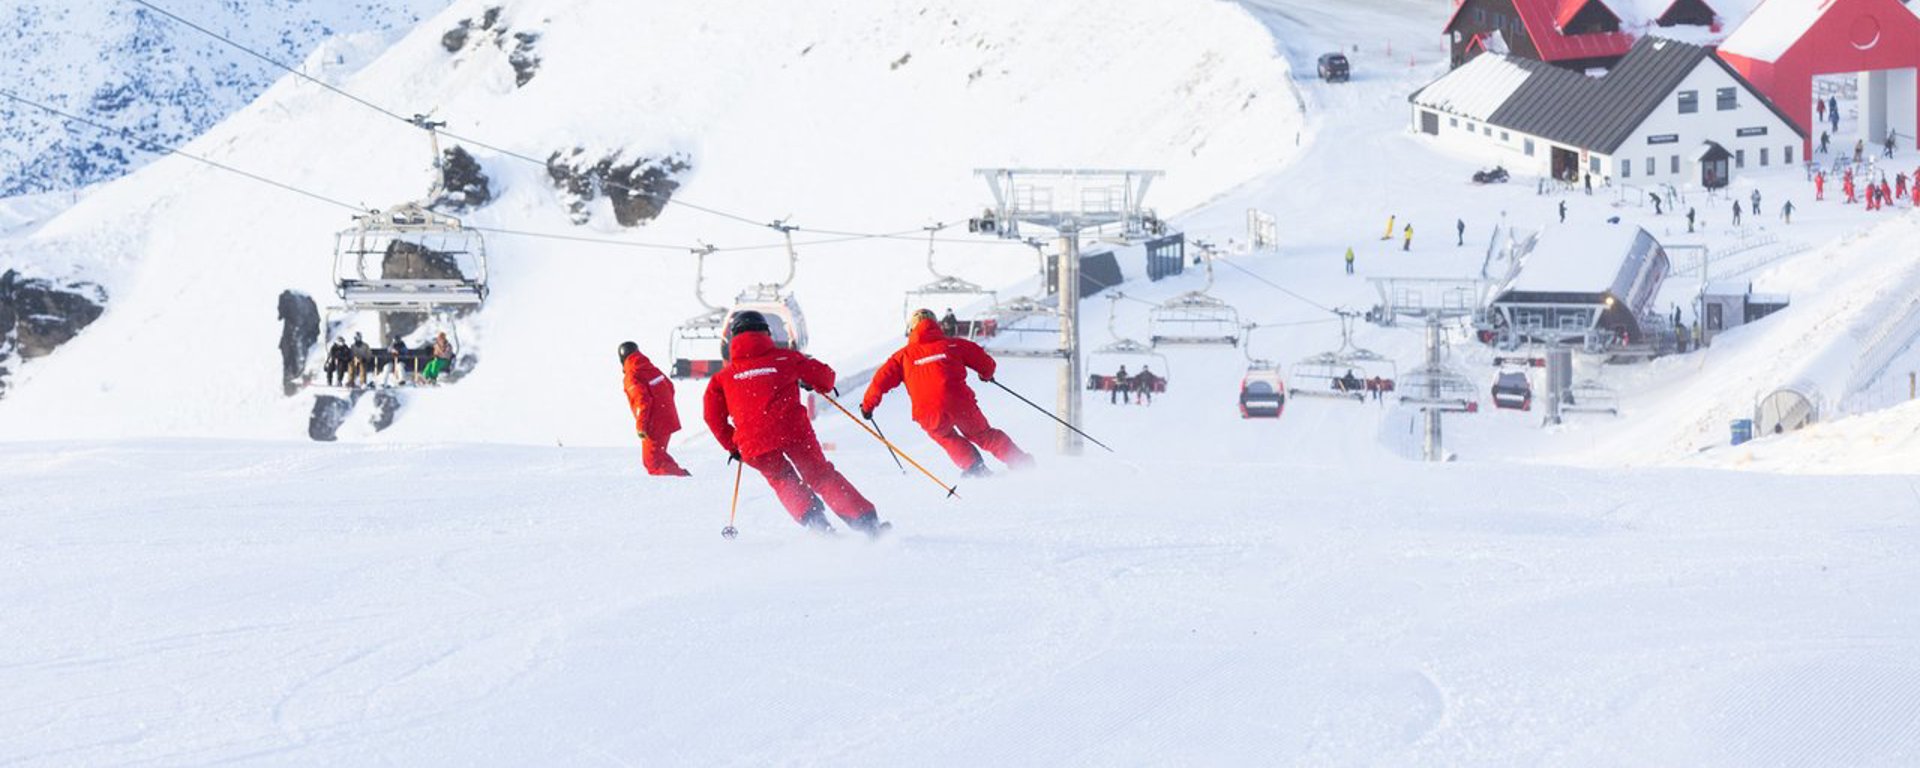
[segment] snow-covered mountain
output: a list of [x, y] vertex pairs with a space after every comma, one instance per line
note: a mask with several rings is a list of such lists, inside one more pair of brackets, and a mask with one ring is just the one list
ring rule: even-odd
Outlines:
[[[7, 54], [0, 57], [0, 83], [25, 97], [160, 141], [178, 143], [192, 138], [252, 101], [284, 73], [270, 65], [129, 0], [8, 0], [0, 3], [0, 36]], [[410, 28], [422, 17], [445, 7], [447, 0], [164, 0], [154, 4], [283, 62], [300, 63], [317, 44], [331, 37], [366, 32], [385, 34]], [[152, 156], [29, 107], [0, 101], [0, 197], [72, 189], [115, 178], [151, 160]]]
[[[678, 157], [688, 164], [675, 197], [746, 217], [747, 223], [676, 205], [639, 230], [589, 210], [584, 226], [544, 168], [475, 145], [469, 149], [492, 181], [493, 203], [467, 215], [473, 225], [674, 245], [655, 250], [490, 235], [493, 292], [486, 308], [460, 329], [464, 348], [482, 362], [459, 386], [422, 394], [397, 429], [421, 440], [454, 433], [479, 438], [471, 417], [503, 400], [523, 403], [526, 413], [485, 426], [492, 438], [547, 443], [630, 439], [616, 418], [618, 391], [606, 387], [612, 345], [631, 337], [662, 357], [669, 329], [701, 308], [693, 295], [694, 263], [682, 246], [774, 246], [779, 236], [756, 223], [786, 217], [801, 228], [899, 232], [976, 215], [991, 197], [972, 169], [1000, 165], [1163, 168], [1147, 202], [1167, 214], [1197, 205], [1293, 154], [1300, 117], [1274, 43], [1243, 9], [1215, 0], [1076, 0], [1035, 5], [1017, 0], [856, 0], [823, 6], [724, 0], [525, 0], [507, 3], [460, 1], [386, 48], [365, 37], [334, 38], [307, 59], [315, 75], [400, 114], [431, 113], [452, 131], [531, 158], [582, 150], [586, 158]], [[104, 316], [42, 365], [30, 361], [0, 404], [0, 429], [11, 435], [218, 435], [299, 438], [312, 400], [282, 395], [273, 302], [287, 288], [329, 300], [333, 234], [350, 224], [350, 211], [172, 157], [101, 188], [27, 238], [0, 243], [0, 258], [29, 274], [97, 282], [110, 298]], [[215, 160], [350, 203], [378, 209], [426, 195], [432, 175], [427, 138], [416, 127], [290, 77], [191, 145]], [[817, 355], [852, 364], [897, 334], [903, 290], [928, 281], [925, 241], [872, 240], [802, 247], [796, 290], [808, 313]], [[1033, 275], [1033, 250], [1018, 244], [942, 245], [942, 266], [986, 285], [1007, 286]], [[724, 301], [746, 285], [778, 278], [787, 259], [776, 249], [719, 254], [708, 263], [708, 299]], [[200, 378], [152, 377], [186, 349], [222, 349], [201, 361]]]

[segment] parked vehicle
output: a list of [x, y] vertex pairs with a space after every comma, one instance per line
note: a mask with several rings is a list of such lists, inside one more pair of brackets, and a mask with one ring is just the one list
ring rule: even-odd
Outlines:
[[1478, 170], [1474, 172], [1472, 179], [1475, 184], [1500, 183], [1505, 183], [1509, 181], [1509, 172], [1502, 166], [1496, 166], [1490, 170]]
[[1342, 53], [1328, 53], [1320, 56], [1318, 60], [1318, 76], [1326, 82], [1347, 82], [1350, 78], [1350, 68], [1348, 60]]

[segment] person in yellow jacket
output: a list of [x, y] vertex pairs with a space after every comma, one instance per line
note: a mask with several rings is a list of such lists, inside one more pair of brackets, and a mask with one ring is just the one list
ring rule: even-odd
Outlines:
[[1355, 251], [1350, 247], [1346, 250], [1344, 258], [1346, 275], [1354, 275]]
[[1405, 225], [1403, 237], [1403, 251], [1410, 251], [1411, 242], [1413, 235], [1413, 231], [1410, 223]]
[[1381, 240], [1391, 240], [1395, 229], [1395, 221], [1398, 216], [1390, 214], [1386, 227]]

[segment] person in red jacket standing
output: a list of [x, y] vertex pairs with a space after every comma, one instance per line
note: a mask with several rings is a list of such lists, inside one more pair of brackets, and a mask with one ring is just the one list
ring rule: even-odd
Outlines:
[[989, 474], [977, 447], [985, 449], [1012, 469], [1032, 465], [1033, 458], [1019, 448], [1005, 433], [992, 427], [980, 410], [966, 379], [968, 369], [975, 371], [983, 382], [991, 382], [996, 368], [995, 360], [978, 345], [965, 339], [950, 339], [943, 333], [931, 310], [919, 309], [909, 319], [908, 343], [878, 368], [863, 399], [861, 414], [869, 420], [885, 394], [905, 381], [912, 404], [912, 417], [969, 477]]
[[714, 437], [731, 457], [761, 472], [791, 515], [805, 527], [825, 533], [833, 530], [824, 515], [822, 500], [852, 529], [877, 537], [891, 526], [879, 521], [873, 505], [824, 457], [798, 392], [802, 386], [815, 391], [832, 391], [837, 375], [828, 365], [798, 352], [779, 348], [769, 334], [767, 320], [757, 312], [741, 311], [729, 322], [727, 362], [710, 380], [704, 398], [704, 417]]
[[681, 429], [675, 402], [673, 384], [640, 350], [636, 343], [628, 340], [619, 346], [618, 352], [623, 368], [624, 387], [642, 444], [643, 466], [650, 475], [685, 476], [691, 474], [678, 465], [667, 452], [670, 436]]

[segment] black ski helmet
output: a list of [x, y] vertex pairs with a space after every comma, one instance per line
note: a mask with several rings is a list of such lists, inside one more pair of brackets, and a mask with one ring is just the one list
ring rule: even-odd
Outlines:
[[639, 347], [635, 342], [629, 341], [625, 341], [620, 344], [618, 348], [618, 353], [620, 362], [624, 363], [627, 358], [640, 352]]
[[743, 310], [734, 314], [728, 325], [727, 334], [730, 338], [741, 333], [754, 331], [763, 332], [769, 332], [770, 328], [768, 322], [760, 312], [749, 310]]

